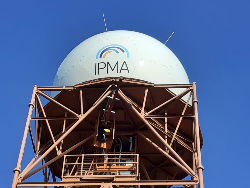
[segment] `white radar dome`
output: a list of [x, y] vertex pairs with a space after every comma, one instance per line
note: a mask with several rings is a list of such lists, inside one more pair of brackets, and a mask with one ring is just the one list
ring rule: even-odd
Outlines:
[[111, 77], [124, 77], [138, 79], [150, 82], [156, 84], [189, 84], [189, 79], [181, 63], [172, 51], [161, 42], [147, 35], [132, 31], [117, 30], [119, 31], [111, 31], [98, 34], [85, 40], [73, 49], [64, 60], [58, 69], [53, 84], [55, 86], [72, 86], [87, 81], [100, 78]]

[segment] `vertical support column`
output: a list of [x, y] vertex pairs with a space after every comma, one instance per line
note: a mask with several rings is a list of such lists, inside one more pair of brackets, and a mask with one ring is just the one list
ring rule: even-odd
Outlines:
[[63, 180], [65, 168], [63, 167], [65, 167], [65, 163], [66, 155], [64, 155], [63, 163], [62, 174], [61, 176], [62, 180]]
[[[65, 119], [64, 119], [62, 133], [66, 132], [65, 131], [66, 123], [67, 112], [65, 112]], [[58, 152], [59, 156], [62, 152], [63, 141], [63, 139], [60, 144], [59, 150], [59, 154]]]
[[14, 170], [14, 176], [12, 186], [12, 188], [16, 188], [17, 183], [17, 179], [19, 174], [21, 170], [20, 168], [23, 155], [26, 141], [27, 135], [29, 130], [29, 126], [31, 119], [32, 111], [34, 107], [34, 105], [35, 95], [37, 91], [37, 87], [35, 84], [33, 91], [31, 99], [31, 102], [29, 104], [29, 109], [28, 114], [24, 131], [22, 142], [20, 150], [18, 159], [16, 168]]
[[141, 110], [141, 114], [144, 114], [145, 105], [147, 97], [148, 89], [147, 87], [145, 90], [144, 100], [143, 101], [143, 105]]
[[[38, 139], [38, 120], [35, 120], [35, 134], [36, 138], [35, 136], [36, 148], [36, 155], [37, 153]], [[36, 119], [38, 114], [37, 111], [38, 111], [37, 108], [37, 101], [35, 98], [35, 117]]]
[[137, 162], [137, 167], [136, 165], [137, 171], [136, 170], [137, 180], [140, 180], [138, 179], [139, 173], [139, 161], [138, 146], [138, 139], [137, 141], [138, 137], [137, 139], [137, 133], [134, 137], [134, 153], [135, 155], [134, 162]]
[[79, 94], [80, 96], [79, 95], [80, 99], [80, 103], [81, 111], [81, 115], [83, 115], [83, 102], [82, 89], [81, 89]]
[[[80, 167], [81, 173], [80, 172], [81, 175], [81, 179], [83, 177], [83, 170], [84, 158], [84, 154], [82, 154], [81, 169]], [[85, 173], [84, 173], [85, 176], [87, 174]]]
[[40, 149], [40, 143], [42, 131], [42, 125], [40, 125], [39, 133], [38, 137], [38, 141], [36, 150], [36, 154], [37, 156]]
[[[193, 126], [192, 141], [193, 141], [192, 144], [193, 148], [192, 159], [192, 163], [193, 171], [197, 170], [195, 169], [196, 167], [196, 151], [197, 153], [196, 148], [196, 143], [195, 128], [195, 124], [193, 121]], [[196, 185], [192, 185], [191, 188], [196, 188]], [[193, 176], [192, 179], [193, 180], [194, 180]]]
[[[143, 171], [148, 181], [149, 179], [150, 181], [150, 178], [146, 169], [141, 159], [141, 163], [140, 163]], [[153, 184], [152, 186], [151, 184], [151, 188], [154, 188]]]
[[197, 168], [199, 183], [199, 188], [204, 188], [203, 179], [203, 169], [204, 169], [202, 165], [201, 158], [201, 154], [200, 139], [200, 135], [198, 117], [198, 103], [196, 89], [196, 84], [197, 83], [193, 82], [193, 107], [195, 119], [194, 118], [195, 128], [196, 141], [197, 157], [197, 164], [198, 164], [196, 168]]
[[[168, 128], [167, 122], [167, 118], [166, 116], [165, 119], [165, 131], [167, 134]], [[167, 145], [168, 144], [168, 140], [167, 135], [165, 135], [165, 140]], [[165, 115], [167, 116], [167, 111], [165, 108]], [[166, 146], [165, 147], [166, 152], [168, 152], [168, 150]]]
[[[47, 184], [48, 180], [48, 166], [45, 167], [44, 178], [44, 182], [46, 182]], [[44, 186], [44, 188], [47, 188], [47, 186]], [[45, 160], [44, 163], [46, 163]]]

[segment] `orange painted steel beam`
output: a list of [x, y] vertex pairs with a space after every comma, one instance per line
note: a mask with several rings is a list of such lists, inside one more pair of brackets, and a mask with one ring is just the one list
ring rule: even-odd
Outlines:
[[[176, 152], [172, 149], [158, 133], [141, 114], [131, 105], [130, 106], [132, 110], [133, 108], [133, 110], [147, 126], [155, 135], [162, 143], [162, 144], [168, 148], [168, 149], [180, 162], [188, 171], [191, 176], [196, 176], [195, 172], [193, 172], [193, 171], [185, 162]], [[123, 100], [128, 101], [122, 91], [119, 88], [118, 93]]]
[[28, 114], [24, 131], [22, 142], [20, 150], [18, 159], [16, 168], [14, 170], [14, 176], [12, 186], [12, 188], [16, 188], [17, 180], [19, 174], [21, 170], [20, 170], [22, 158], [23, 156], [25, 145], [28, 132], [31, 119], [32, 111], [34, 107], [35, 95], [37, 91], [37, 87], [35, 84], [33, 91], [30, 104], [29, 105], [29, 109]]
[[171, 88], [187, 88], [192, 87], [192, 84], [155, 84], [154, 87], [158, 87]]
[[36, 148], [33, 137], [32, 132], [30, 125], [29, 126], [29, 132], [31, 140], [31, 141], [33, 148], [35, 154], [36, 152]]
[[103, 166], [97, 166], [95, 171], [104, 171], [102, 170], [107, 171], [112, 170], [110, 171], [115, 170], [117, 170], [115, 171], [120, 170], [125, 171], [134, 170], [135, 167], [131, 165], [132, 166], [107, 166], [106, 168]]
[[163, 181], [155, 180], [142, 180], [138, 181], [114, 181], [111, 183], [112, 182], [103, 183], [103, 181], [99, 182], [57, 182], [58, 183], [52, 182], [45, 183], [43, 182], [39, 182], [35, 183], [35, 182], [20, 183], [16, 186], [19, 187], [35, 187], [54, 186], [96, 186], [111, 185], [120, 186], [139, 185], [152, 185], [156, 186], [163, 185], [197, 185], [198, 183], [198, 181], [194, 180], [167, 180]]
[[67, 90], [71, 90], [76, 89], [74, 87], [70, 86], [54, 87], [56, 86], [50, 86], [46, 87], [38, 87], [37, 89], [41, 91], [56, 91]]
[[202, 166], [201, 157], [200, 137], [200, 132], [198, 118], [198, 103], [196, 89], [196, 84], [194, 81], [193, 86], [193, 108], [195, 116], [195, 130], [196, 140], [197, 158], [198, 166], [196, 168], [198, 173], [199, 183], [199, 188], [204, 188], [203, 177], [203, 173], [204, 167]]
[[60, 103], [45, 93], [41, 91], [37, 91], [37, 93], [38, 93], [45, 98], [50, 101], [54, 103], [63, 108], [69, 112], [73, 114], [77, 117], [79, 117], [79, 115], [70, 109]]
[[187, 89], [181, 93], [168, 100], [160, 105], [156, 107], [147, 113], [146, 115], [148, 115], [164, 106], [174, 101], [174, 100], [184, 96], [185, 95], [192, 89], [189, 88]]
[[[38, 102], [38, 104], [42, 112], [42, 114], [45, 118], [47, 117], [45, 111], [43, 107], [40, 99], [38, 95], [36, 93], [36, 98]], [[53, 141], [54, 144], [55, 142], [54, 135], [53, 134], [48, 120], [46, 119], [45, 120], [46, 124], [49, 131], [51, 137]], [[59, 151], [57, 146], [55, 147], [58, 154], [58, 150]]]
[[[147, 179], [150, 180], [150, 178], [146, 169], [141, 159], [140, 163], [142, 167], [142, 169]], [[151, 184], [151, 188], [154, 188], [153, 184], [152, 186]]]
[[[180, 125], [182, 121], [183, 117], [180, 117], [180, 118], [177, 125], [173, 136], [171, 140], [169, 146], [170, 144], [170, 148], [172, 145], [174, 140]], [[189, 101], [191, 97], [192, 93], [190, 93], [189, 97], [186, 103], [181, 115], [184, 115], [186, 111], [187, 107], [189, 103]]]
[[173, 115], [167, 114], [169, 115], [145, 115], [145, 118], [181, 118], [179, 117], [186, 118], [192, 118], [195, 116], [191, 114], [181, 115]]
[[30, 168], [32, 169], [43, 159], [64, 139], [69, 134], [86, 118], [99, 104], [112, 92], [110, 91], [108, 91], [97, 104], [92, 106], [84, 115], [80, 116], [80, 118], [63, 134], [62, 135], [53, 145], [49, 147], [45, 153], [35, 162], [34, 163]]
[[170, 154], [166, 152], [158, 146], [148, 138], [141, 133], [139, 132], [136, 133], [138, 134], [144, 139], [147, 141], [153, 146], [157, 149], [164, 155], [179, 167], [188, 174], [192, 176], [195, 176], [195, 174], [191, 173], [186, 167], [177, 161], [177, 160], [170, 156]]
[[147, 97], [148, 89], [147, 87], [145, 90], [145, 91], [143, 103], [141, 111], [141, 114], [144, 114], [144, 110]]
[[[57, 160], [73, 150], [83, 144], [89, 140], [93, 137], [94, 137], [94, 133], [93, 135], [91, 135], [77, 144], [76, 144], [61, 154], [47, 162], [48, 163], [43, 164], [42, 166], [28, 174], [27, 175], [23, 174], [24, 175], [23, 180], [24, 180], [31, 176], [37, 172], [51, 164]], [[22, 175], [21, 173], [20, 177]]]
[[66, 117], [35, 117], [30, 120], [69, 120], [78, 119], [78, 117], [73, 116], [70, 116]]

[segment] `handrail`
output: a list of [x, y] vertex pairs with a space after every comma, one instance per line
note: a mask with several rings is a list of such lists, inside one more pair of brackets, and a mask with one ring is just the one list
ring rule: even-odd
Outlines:
[[[62, 179], [69, 178], [87, 178], [91, 177], [95, 178], [108, 177], [125, 176], [134, 177], [138, 176], [139, 172], [138, 165], [139, 158], [139, 154], [129, 153], [123, 154], [125, 153], [110, 153], [108, 154], [89, 154], [67, 155], [64, 156], [62, 172]], [[122, 157], [117, 157], [118, 154]], [[67, 167], [67, 173], [65, 170]], [[72, 162], [72, 160], [75, 161], [76, 162]], [[81, 160], [81, 162], [78, 161]]]

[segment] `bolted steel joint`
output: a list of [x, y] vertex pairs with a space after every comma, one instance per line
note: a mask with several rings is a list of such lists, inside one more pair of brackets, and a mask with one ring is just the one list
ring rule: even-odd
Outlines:
[[198, 181], [198, 177], [197, 174], [193, 176], [194, 180]]
[[200, 169], [202, 169], [203, 172], [204, 168], [203, 166], [199, 166], [198, 165], [197, 170]]
[[34, 108], [34, 104], [33, 103], [29, 103], [28, 107], [29, 106], [30, 107], [31, 105], [33, 109]]
[[198, 100], [196, 99], [192, 101], [194, 102], [192, 103], [195, 103], [195, 101], [198, 105]]
[[13, 170], [14, 174], [17, 170], [20, 174], [21, 170], [17, 168], [16, 168]]

